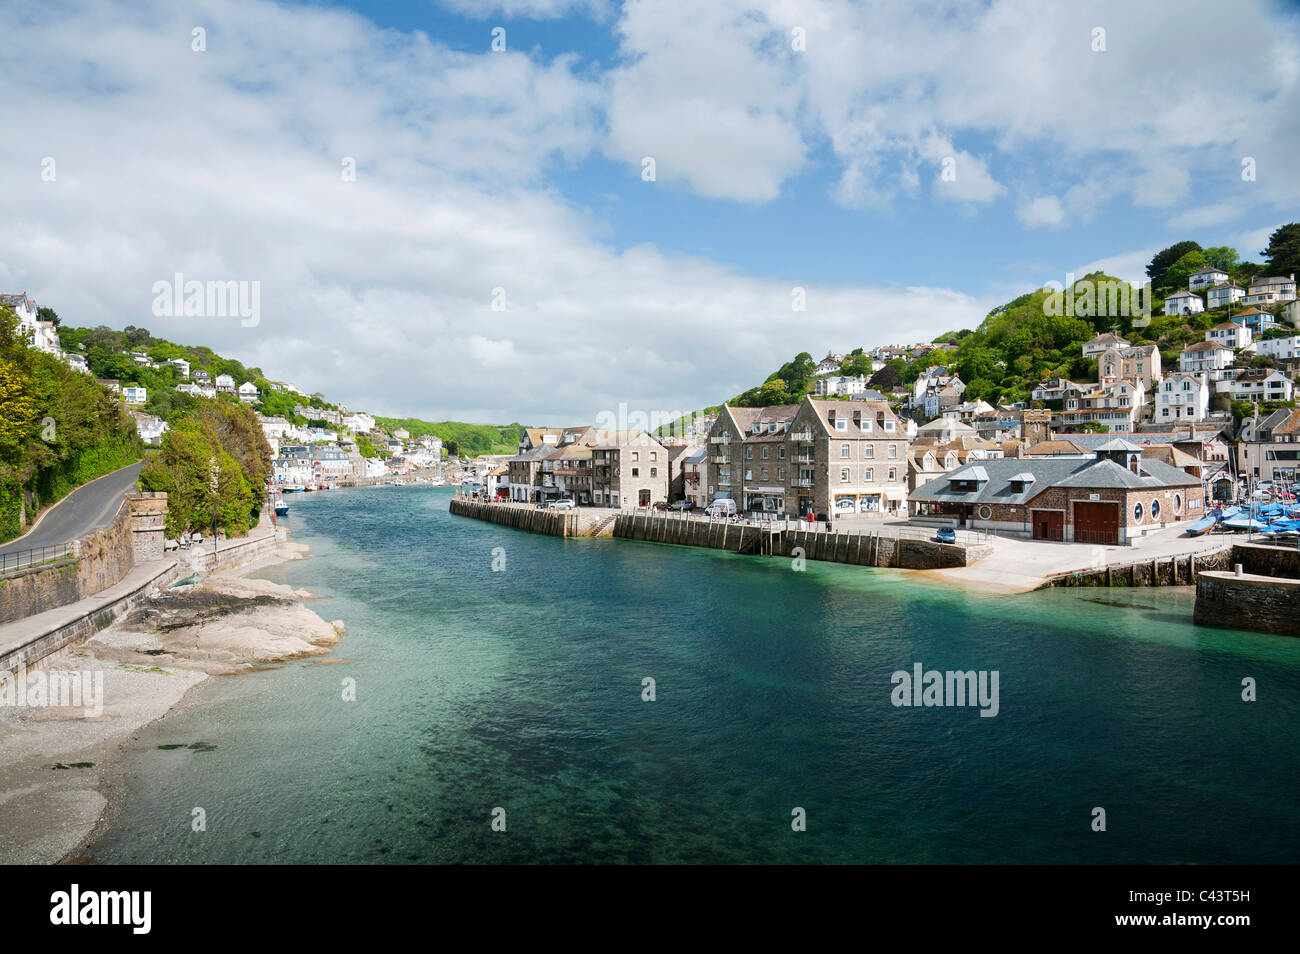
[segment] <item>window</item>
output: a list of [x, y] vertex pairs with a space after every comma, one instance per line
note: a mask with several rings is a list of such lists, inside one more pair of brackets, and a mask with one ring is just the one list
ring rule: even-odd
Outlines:
[[890, 444], [888, 448], [888, 454], [889, 458], [894, 459], [897, 457], [897, 444]]
[[639, 461], [639, 452], [634, 451], [630, 453], [632, 461]]
[[888, 433], [893, 433], [895, 430], [895, 421], [892, 419], [886, 419], [884, 422], [885, 431]]
[[753, 456], [752, 452], [753, 450], [752, 446], [747, 446], [745, 449], [745, 459], [752, 460]]
[[753, 477], [753, 473], [752, 469], [745, 469], [744, 479], [747, 481], [752, 481]]
[[768, 469], [764, 466], [760, 471], [760, 479], [766, 481], [768, 478]]
[[777, 474], [778, 474], [777, 479], [783, 482], [786, 478], [786, 472], [785, 468], [779, 468]]
[[837, 432], [847, 432], [848, 426], [848, 419], [837, 419], [835, 422], [835, 428]]
[[897, 480], [897, 473], [896, 468], [889, 468], [888, 475], [888, 480], [892, 482]]
[[1152, 520], [1158, 519], [1160, 514], [1161, 509], [1160, 504], [1158, 499], [1153, 499], [1150, 506], [1150, 515]]
[[649, 459], [653, 461], [657, 460], [657, 452], [651, 451]]
[[864, 457], [866, 459], [874, 459], [874, 445], [869, 443], [863, 445]]
[[639, 476], [639, 468], [631, 468], [631, 476], [635, 477]]
[[849, 468], [841, 468], [841, 482], [849, 482], [849, 475], [850, 471]]
[[1135, 522], [1140, 523], [1143, 517], [1143, 506], [1141, 502], [1137, 502], [1134, 506], [1133, 513]]
[[657, 468], [653, 466], [650, 470], [650, 476], [653, 477], [657, 476]]
[[786, 450], [784, 445], [781, 445], [778, 449], [778, 459], [784, 460], [786, 455]]
[[846, 459], [850, 456], [849, 451], [849, 444], [842, 444], [840, 450], [841, 458]]
[[872, 482], [874, 479], [874, 475], [873, 468], [867, 467], [869, 468], [864, 468], [864, 474], [863, 478], [865, 482]]
[[768, 459], [769, 455], [769, 447], [765, 446], [761, 448], [761, 458], [764, 460]]

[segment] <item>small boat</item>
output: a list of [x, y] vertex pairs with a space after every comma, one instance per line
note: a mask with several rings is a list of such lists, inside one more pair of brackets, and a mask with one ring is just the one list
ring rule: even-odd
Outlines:
[[1187, 535], [1194, 536], [1204, 535], [1217, 526], [1220, 521], [1220, 512], [1216, 510], [1209, 515], [1189, 525], [1186, 530]]
[[282, 503], [276, 503], [274, 507], [274, 512], [277, 517], [284, 517], [288, 515], [289, 511], [289, 505]]
[[1263, 522], [1253, 518], [1246, 514], [1239, 514], [1223, 521], [1223, 525], [1229, 529], [1236, 531], [1259, 531], [1264, 529], [1268, 525]]

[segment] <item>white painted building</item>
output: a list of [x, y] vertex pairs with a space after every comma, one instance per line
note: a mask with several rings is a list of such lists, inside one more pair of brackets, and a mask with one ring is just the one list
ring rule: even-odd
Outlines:
[[1218, 382], [1218, 392], [1229, 394], [1234, 401], [1290, 401], [1294, 393], [1294, 386], [1288, 377], [1275, 369], [1244, 369], [1234, 376]]
[[1242, 287], [1230, 282], [1226, 282], [1211, 286], [1206, 291], [1207, 302], [1210, 309], [1221, 307], [1241, 301], [1245, 298], [1246, 292]]
[[1206, 266], [1190, 274], [1188, 288], [1194, 291], [1204, 289], [1214, 285], [1227, 282], [1230, 277], [1227, 273], [1213, 266]]
[[1165, 377], [1160, 383], [1155, 396], [1154, 422], [1158, 424], [1197, 422], [1203, 421], [1208, 417], [1211, 392], [1209, 383], [1196, 374], [1176, 372]]
[[235, 389], [234, 378], [227, 374], [221, 374], [216, 377], [215, 384], [217, 391], [227, 393], [233, 393]]
[[1249, 346], [1253, 339], [1253, 332], [1243, 323], [1230, 321], [1221, 323], [1206, 331], [1205, 340], [1220, 344], [1235, 350]]
[[1186, 290], [1181, 290], [1165, 298], [1164, 310], [1165, 316], [1184, 314], [1202, 313], [1205, 309], [1204, 303], [1199, 295]]
[[865, 376], [826, 375], [817, 378], [815, 384], [815, 394], [821, 397], [841, 395], [850, 395], [863, 393], [867, 388], [867, 382]]
[[1206, 340], [1189, 346], [1180, 353], [1179, 364], [1179, 371], [1205, 375], [1209, 381], [1223, 378], [1234, 361], [1234, 353], [1231, 348], [1218, 342]]
[[1276, 360], [1289, 359], [1300, 357], [1300, 335], [1289, 335], [1291, 336], [1259, 340], [1256, 344], [1256, 353], [1261, 356], [1268, 357]]
[[250, 382], [245, 382], [239, 386], [238, 391], [239, 400], [244, 403], [256, 403], [260, 397], [260, 393], [258, 388]]
[[128, 385], [121, 388], [121, 393], [125, 402], [129, 405], [142, 405], [147, 403], [147, 388], [135, 385]]

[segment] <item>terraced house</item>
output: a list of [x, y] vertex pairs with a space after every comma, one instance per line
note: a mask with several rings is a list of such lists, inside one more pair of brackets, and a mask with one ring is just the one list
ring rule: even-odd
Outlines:
[[592, 496], [594, 505], [613, 507], [647, 507], [667, 500], [669, 481], [669, 455], [667, 449], [645, 430], [629, 430], [621, 431], [593, 429], [591, 442]]
[[818, 400], [807, 396], [801, 404], [764, 408], [724, 408], [708, 437], [708, 498], [731, 497], [745, 510], [806, 517], [809, 513], [837, 518], [898, 513], [906, 507], [908, 431], [886, 402]]

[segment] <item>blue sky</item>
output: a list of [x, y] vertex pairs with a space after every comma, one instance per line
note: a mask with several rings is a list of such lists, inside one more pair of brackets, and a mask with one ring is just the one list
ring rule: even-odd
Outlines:
[[[29, 291], [76, 324], [143, 325], [176, 341], [207, 344], [307, 389], [380, 413], [486, 421], [588, 420], [623, 403], [643, 410], [689, 410], [739, 393], [796, 353], [925, 339], [978, 322], [991, 306], [1091, 265], [1137, 281], [1153, 251], [1186, 237], [1256, 257], [1273, 227], [1300, 218], [1300, 32], [1294, 4], [1185, 2], [1058, 4], [1013, 0], [866, 3], [849, 0], [443, 0], [352, 2], [15, 0], [0, 9], [0, 29], [28, 53], [0, 64], [0, 118], [25, 133], [0, 147], [10, 225], [0, 236], [0, 291]], [[253, 327], [209, 317], [163, 318], [151, 313], [152, 285], [179, 272], [198, 280], [260, 282], [263, 315]], [[807, 289], [808, 311], [791, 311], [793, 287]], [[506, 50], [491, 50], [493, 28], [506, 29]], [[656, 180], [642, 180], [644, 156], [655, 158]], [[38, 174], [46, 158], [58, 161], [56, 179]], [[351, 159], [356, 181], [338, 174]]]

